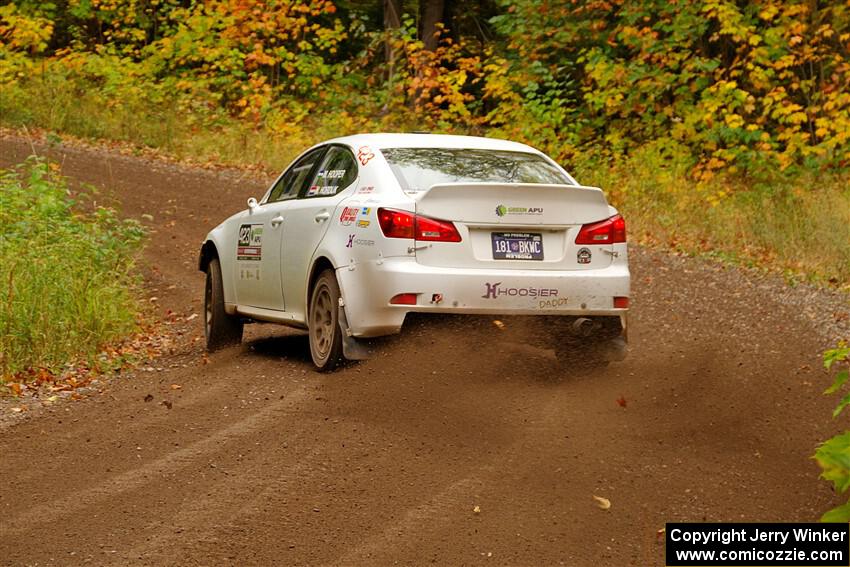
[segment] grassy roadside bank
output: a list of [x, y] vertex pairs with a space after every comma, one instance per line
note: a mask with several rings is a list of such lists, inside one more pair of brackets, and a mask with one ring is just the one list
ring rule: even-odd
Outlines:
[[138, 329], [139, 308], [134, 291], [138, 282], [135, 261], [142, 245], [143, 229], [134, 221], [120, 219], [112, 209], [92, 207], [85, 189], [71, 195], [66, 181], [45, 161], [33, 157], [17, 167], [0, 171], [0, 298], [0, 383], [17, 378], [23, 380], [36, 371], [57, 375], [70, 364], [85, 363], [90, 369], [98, 365], [97, 357], [106, 345], [119, 341]]
[[801, 280], [838, 287], [850, 291], [850, 175], [820, 174], [805, 171], [794, 175], [775, 174], [769, 181], [760, 182], [728, 176], [718, 176], [710, 182], [696, 182], [690, 178], [686, 168], [673, 162], [661, 163], [651, 153], [635, 156], [627, 162], [613, 167], [577, 172], [583, 182], [603, 187], [613, 202], [625, 212], [633, 241], [693, 255], [705, 256], [746, 266], [781, 271], [790, 281]]

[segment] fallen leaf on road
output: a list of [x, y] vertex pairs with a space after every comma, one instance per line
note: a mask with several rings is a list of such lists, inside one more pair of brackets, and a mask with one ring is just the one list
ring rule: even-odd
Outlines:
[[171, 401], [167, 400], [164, 401], [160, 403], [163, 405], [168, 409], [172, 409], [173, 405]]
[[188, 321], [186, 322], [191, 321], [198, 317], [198, 315], [197, 313], [193, 313], [184, 320]]
[[498, 320], [494, 320], [493, 323], [498, 329], [503, 330], [505, 329], [505, 325], [502, 321]]
[[11, 411], [15, 413], [20, 413], [26, 410], [22, 407], [14, 407], [10, 409], [12, 410]]
[[475, 514], [479, 514], [481, 511], [480, 506], [476, 505], [475, 505], [473, 509], [473, 511]]
[[627, 407], [627, 401], [622, 395], [616, 400], [618, 404], [619, 405], [624, 408]]
[[608, 499], [594, 495], [593, 496], [594, 500], [596, 501], [599, 508], [603, 510], [607, 510], [611, 508], [611, 503]]
[[154, 398], [155, 397], [151, 394], [147, 394], [144, 398], [144, 401], [147, 402], [151, 402]]
[[173, 390], [178, 390], [182, 388], [182, 386], [178, 384], [171, 384], [170, 387]]

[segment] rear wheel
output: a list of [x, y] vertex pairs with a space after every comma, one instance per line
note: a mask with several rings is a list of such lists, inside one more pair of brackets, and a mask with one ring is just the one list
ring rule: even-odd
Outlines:
[[206, 347], [208, 351], [214, 351], [227, 346], [240, 343], [243, 335], [243, 322], [237, 317], [228, 315], [225, 310], [221, 270], [218, 258], [213, 258], [207, 265], [205, 290], [204, 313]]
[[343, 359], [342, 331], [339, 324], [338, 315], [340, 293], [339, 288], [334, 272], [330, 270], [325, 270], [318, 276], [311, 295], [308, 321], [309, 333], [309, 342], [312, 360], [319, 371], [325, 372], [335, 369]]

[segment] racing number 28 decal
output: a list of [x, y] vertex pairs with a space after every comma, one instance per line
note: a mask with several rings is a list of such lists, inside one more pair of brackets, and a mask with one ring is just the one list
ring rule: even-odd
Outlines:
[[237, 248], [237, 260], [257, 261], [262, 259], [262, 244], [263, 224], [242, 224], [239, 229]]

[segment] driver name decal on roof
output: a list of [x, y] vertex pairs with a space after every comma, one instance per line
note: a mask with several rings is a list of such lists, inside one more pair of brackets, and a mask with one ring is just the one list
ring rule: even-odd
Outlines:
[[242, 224], [239, 229], [237, 247], [237, 260], [244, 261], [259, 261], [262, 257], [262, 244], [263, 224]]
[[337, 170], [324, 170], [320, 171], [317, 175], [318, 178], [331, 179], [339, 179], [344, 177], [347, 169], [339, 169]]
[[361, 146], [358, 150], [357, 156], [359, 161], [364, 167], [369, 161], [375, 157], [375, 155], [371, 149], [367, 146]]
[[322, 186], [314, 185], [309, 188], [307, 192], [307, 196], [315, 196], [317, 195], [322, 196], [335, 195], [339, 187], [338, 185], [326, 185]]

